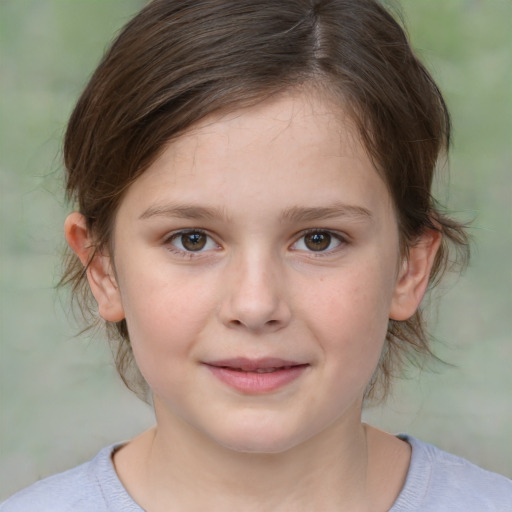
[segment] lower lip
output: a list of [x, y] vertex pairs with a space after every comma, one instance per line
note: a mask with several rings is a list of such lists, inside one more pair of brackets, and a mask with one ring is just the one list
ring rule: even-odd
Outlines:
[[247, 372], [234, 370], [224, 367], [219, 367], [207, 365], [208, 368], [215, 377], [225, 384], [238, 391], [248, 394], [261, 394], [273, 392], [289, 384], [300, 377], [309, 365], [299, 365], [266, 373]]

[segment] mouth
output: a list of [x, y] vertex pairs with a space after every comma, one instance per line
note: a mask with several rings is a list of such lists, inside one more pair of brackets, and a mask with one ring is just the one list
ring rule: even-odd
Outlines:
[[247, 372], [260, 374], [267, 373], [272, 373], [278, 371], [284, 370], [288, 370], [294, 367], [295, 366], [300, 366], [298, 365], [291, 365], [289, 366], [274, 367], [268, 368], [258, 368], [254, 370], [248, 370], [240, 368], [223, 367], [223, 368], [241, 372]]
[[235, 358], [237, 359], [222, 360], [209, 362], [205, 364], [212, 374], [224, 384], [236, 390], [245, 394], [259, 394], [272, 392], [288, 385], [300, 377], [310, 365], [307, 363], [274, 358], [257, 359]]
[[207, 365], [234, 371], [257, 373], [269, 373], [282, 370], [287, 370], [299, 366], [308, 366], [308, 364], [294, 361], [275, 358], [250, 359], [246, 358], [235, 358], [233, 359], [214, 361], [206, 363]]

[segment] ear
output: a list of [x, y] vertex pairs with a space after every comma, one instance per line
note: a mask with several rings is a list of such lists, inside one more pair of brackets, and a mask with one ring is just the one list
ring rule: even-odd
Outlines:
[[442, 236], [440, 232], [433, 230], [427, 230], [409, 250], [409, 254], [404, 260], [398, 277], [393, 296], [390, 312], [390, 319], [400, 321], [404, 321], [413, 316], [419, 306], [428, 286], [430, 275], [435, 258], [440, 245]]
[[84, 216], [77, 212], [73, 212], [66, 218], [64, 227], [66, 240], [70, 247], [78, 257], [86, 269], [89, 285], [98, 305], [99, 314], [105, 321], [118, 322], [125, 318], [120, 295], [110, 256], [99, 250], [95, 244], [86, 224]]

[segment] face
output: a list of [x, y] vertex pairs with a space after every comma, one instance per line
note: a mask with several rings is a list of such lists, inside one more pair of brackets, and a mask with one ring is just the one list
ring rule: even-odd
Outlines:
[[108, 320], [126, 319], [136, 361], [153, 392], [160, 429], [179, 425], [224, 447], [247, 452], [280, 452], [359, 422], [362, 396], [379, 360], [390, 316], [400, 301], [401, 277], [397, 223], [387, 188], [372, 165], [348, 121], [339, 108], [310, 94], [295, 92], [232, 114], [206, 119], [170, 145], [128, 191], [116, 216], [113, 245], [115, 282], [108, 298], [111, 308], [103, 315]]

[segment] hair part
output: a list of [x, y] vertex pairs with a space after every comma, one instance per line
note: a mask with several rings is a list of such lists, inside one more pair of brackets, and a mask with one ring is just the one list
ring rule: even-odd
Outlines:
[[[248, 107], [286, 90], [305, 86], [321, 91], [339, 103], [351, 119], [373, 163], [388, 187], [397, 215], [402, 255], [428, 229], [442, 232], [442, 242], [430, 278], [432, 288], [449, 267], [464, 265], [469, 254], [467, 234], [461, 224], [445, 215], [430, 194], [437, 162], [450, 145], [450, 119], [446, 104], [433, 79], [413, 52], [403, 29], [376, 0], [192, 0], [153, 0], [124, 28], [102, 60], [82, 94], [70, 118], [64, 142], [67, 197], [85, 217], [98, 251], [110, 247], [116, 213], [126, 190], [150, 166], [169, 143], [208, 115]], [[385, 398], [394, 375], [399, 374], [406, 360], [433, 356], [420, 310], [404, 323], [390, 320], [384, 352], [365, 397], [369, 399]], [[142, 396], [145, 392], [142, 378], [137, 371], [131, 349], [126, 320], [105, 326], [115, 354], [117, 369], [128, 387]], [[97, 323], [96, 305], [87, 283], [85, 270], [76, 256], [68, 251], [61, 284], [69, 284], [88, 326]], [[452, 246], [456, 249], [454, 258], [450, 257]]]

